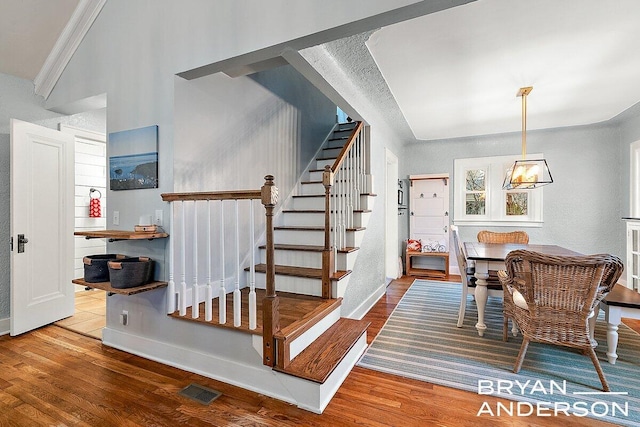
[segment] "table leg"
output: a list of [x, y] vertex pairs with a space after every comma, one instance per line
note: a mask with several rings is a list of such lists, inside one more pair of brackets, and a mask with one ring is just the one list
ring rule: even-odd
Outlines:
[[605, 312], [605, 318], [607, 325], [607, 350], [606, 354], [610, 364], [615, 364], [618, 357], [616, 352], [618, 343], [618, 327], [621, 322], [622, 313], [620, 308], [616, 306], [611, 306], [604, 304], [602, 306]]
[[488, 297], [487, 280], [489, 276], [488, 272], [484, 272], [478, 271], [478, 264], [477, 262], [475, 275], [476, 279], [475, 297], [478, 314], [478, 320], [475, 326], [478, 331], [479, 336], [483, 336], [485, 331], [487, 328], [484, 319], [485, 309]]

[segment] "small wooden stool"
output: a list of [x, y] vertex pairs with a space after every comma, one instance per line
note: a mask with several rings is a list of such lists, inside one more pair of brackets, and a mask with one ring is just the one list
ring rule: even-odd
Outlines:
[[[406, 274], [412, 276], [416, 276], [441, 279], [446, 278], [449, 274], [449, 252], [424, 252], [408, 250], [406, 252]], [[411, 260], [414, 257], [436, 257], [443, 258], [444, 262], [444, 270], [438, 270], [412, 267]]]

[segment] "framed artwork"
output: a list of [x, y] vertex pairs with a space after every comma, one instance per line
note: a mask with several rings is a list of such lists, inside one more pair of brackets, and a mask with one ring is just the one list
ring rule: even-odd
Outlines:
[[158, 126], [154, 125], [142, 128], [110, 133], [108, 138], [109, 158], [109, 178], [111, 190], [126, 190], [152, 188], [158, 188]]

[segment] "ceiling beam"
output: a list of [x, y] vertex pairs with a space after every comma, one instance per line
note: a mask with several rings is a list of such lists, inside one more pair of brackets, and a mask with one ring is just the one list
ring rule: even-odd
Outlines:
[[63, 30], [37, 76], [34, 78], [35, 93], [47, 99], [68, 63], [105, 4], [107, 0], [80, 0], [69, 21]]

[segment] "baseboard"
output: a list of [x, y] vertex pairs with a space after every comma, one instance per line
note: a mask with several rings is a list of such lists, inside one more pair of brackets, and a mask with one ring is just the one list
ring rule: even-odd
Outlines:
[[[214, 354], [206, 354], [196, 350], [177, 346], [120, 331], [106, 327], [103, 331], [103, 344], [148, 359], [217, 380], [290, 403], [297, 404], [296, 400], [278, 381], [274, 381], [274, 370], [261, 364], [261, 360], [258, 361], [259, 365], [248, 365], [220, 357]], [[188, 359], [189, 365], [184, 364]]]
[[3, 318], [5, 319], [0, 319], [0, 336], [5, 335], [10, 333], [10, 318]]
[[353, 319], [361, 320], [377, 302], [385, 293], [387, 284], [383, 283], [379, 288], [375, 290], [372, 294], [350, 313], [344, 316], [345, 317]]

